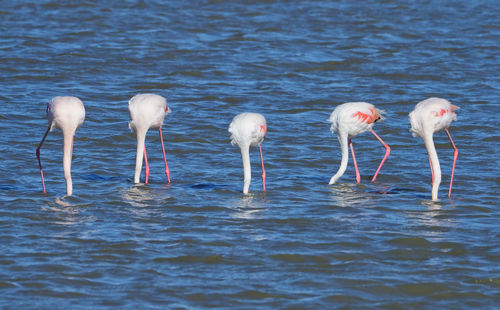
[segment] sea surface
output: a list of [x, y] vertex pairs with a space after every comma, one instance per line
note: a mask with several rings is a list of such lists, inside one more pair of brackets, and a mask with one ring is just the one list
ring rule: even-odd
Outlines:
[[[15, 309], [165, 309], [234, 308], [251, 309], [302, 309], [363, 308], [415, 309], [500, 308], [499, 114], [500, 110], [500, 8], [498, 1], [258, 1], [0, 1], [0, 307]], [[351, 101], [366, 101], [385, 111], [385, 119], [373, 128], [393, 149], [375, 184], [370, 181], [384, 153], [384, 147], [368, 132], [353, 138], [362, 179], [356, 184], [352, 161], [337, 185], [327, 185], [340, 163], [340, 147], [326, 120], [337, 105]], [[423, 142], [409, 133], [408, 114], [416, 103], [430, 97], [444, 97], [461, 108], [449, 130], [459, 151], [451, 200], [447, 195], [454, 152], [444, 131], [434, 134], [443, 174], [438, 203], [430, 201], [431, 175]], [[133, 185], [136, 139], [128, 127], [128, 100], [137, 93], [155, 93], [166, 97], [172, 112], [165, 119], [163, 133], [172, 182], [167, 186], [158, 132], [150, 129], [146, 142], [151, 170], [149, 184]], [[62, 168], [62, 135], [58, 129], [50, 133], [41, 150], [47, 191], [44, 195], [35, 151], [47, 127], [46, 102], [58, 95], [78, 96], [84, 103], [87, 117], [75, 136], [72, 172], [74, 193], [67, 198]], [[239, 149], [231, 145], [228, 126], [234, 116], [245, 111], [260, 112], [267, 118], [268, 132], [262, 147], [268, 182], [263, 193], [258, 148], [251, 149], [252, 173], [251, 195], [242, 195], [242, 167]]]

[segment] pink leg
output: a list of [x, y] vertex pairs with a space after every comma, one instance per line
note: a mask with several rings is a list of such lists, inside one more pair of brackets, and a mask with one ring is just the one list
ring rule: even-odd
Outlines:
[[168, 184], [170, 184], [170, 176], [169, 169], [167, 164], [165, 150], [163, 140], [161, 129], [161, 127], [159, 128], [159, 132], [162, 148], [163, 154], [165, 166], [165, 172], [168, 180]]
[[454, 156], [452, 172], [451, 177], [450, 184], [449, 193], [448, 197], [451, 198], [452, 185], [453, 183], [454, 173], [456, 162], [458, 155], [458, 150], [455, 145], [447, 128], [445, 130], [449, 138], [451, 143], [454, 150]]
[[261, 145], [259, 145], [260, 156], [261, 160], [262, 170], [263, 189], [264, 193], [266, 191], [265, 182], [266, 177], [266, 173], [264, 167], [262, 151]]
[[353, 144], [350, 138], [349, 140], [349, 144], [351, 151], [356, 174], [356, 182], [359, 183], [360, 183], [360, 175], [357, 164], [353, 147]]
[[45, 190], [43, 171], [40, 156], [40, 151], [41, 147], [45, 140], [47, 135], [50, 130], [50, 126], [49, 126], [44, 135], [39, 145], [36, 150], [36, 155], [38, 160], [40, 171], [42, 181], [43, 193], [46, 193], [46, 188]]
[[149, 168], [147, 156], [146, 147], [144, 147], [144, 157], [146, 169], [145, 174], [145, 183], [148, 184], [149, 174]]
[[385, 154], [375, 174], [372, 179], [372, 183], [373, 182], [375, 181], [377, 176], [383, 165], [389, 155], [391, 150], [390, 148], [372, 129], [371, 132], [379, 141], [385, 148], [386, 150]]

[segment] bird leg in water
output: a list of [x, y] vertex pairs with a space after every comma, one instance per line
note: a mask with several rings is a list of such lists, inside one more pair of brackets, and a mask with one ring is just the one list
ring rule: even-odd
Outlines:
[[159, 128], [159, 132], [162, 148], [163, 154], [165, 166], [165, 172], [168, 180], [168, 184], [170, 184], [170, 176], [169, 169], [167, 163], [165, 151], [163, 139], [162, 134], [161, 127]]
[[40, 149], [44, 142], [50, 130], [50, 124], [44, 135], [39, 145], [36, 150], [36, 155], [38, 160], [40, 171], [42, 182], [43, 189], [43, 193], [46, 193], [46, 188], [45, 190], [43, 171], [40, 156]]
[[458, 150], [455, 145], [447, 128], [445, 128], [445, 130], [448, 136], [454, 150], [454, 157], [452, 171], [450, 182], [449, 194], [448, 197], [451, 198], [452, 185], [453, 183], [454, 173], [456, 162], [458, 155]]
[[353, 144], [350, 138], [349, 140], [349, 144], [351, 151], [356, 174], [356, 182], [359, 183], [360, 183], [360, 175], [357, 164], [355, 156], [353, 146]]
[[145, 170], [145, 184], [148, 184], [149, 174], [149, 168], [147, 156], [146, 149], [145, 145], [144, 148], [144, 157], [146, 169]]
[[389, 155], [391, 150], [389, 146], [375, 133], [373, 129], [372, 128], [371, 132], [379, 141], [385, 148], [386, 150], [385, 154], [375, 174], [372, 179], [372, 183], [373, 182], [375, 181], [377, 176], [383, 165]]
[[262, 170], [263, 189], [264, 193], [266, 189], [265, 185], [266, 173], [264, 167], [262, 151], [261, 145], [259, 145], [260, 156], [261, 160]]

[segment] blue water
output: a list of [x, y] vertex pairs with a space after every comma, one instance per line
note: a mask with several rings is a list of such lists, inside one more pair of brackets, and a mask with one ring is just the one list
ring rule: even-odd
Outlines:
[[[499, 7], [497, 1], [339, 1], [325, 2], [277, 1], [114, 1], [108, 2], [4, 1], [0, 8], [0, 175], [0, 306], [7, 308], [341, 308], [497, 308], [500, 300], [500, 259], [498, 130], [500, 49]], [[375, 125], [374, 129], [393, 149], [375, 184], [370, 181], [385, 150], [368, 132], [353, 139], [363, 181], [356, 185], [352, 163], [337, 185], [326, 184], [340, 165], [340, 147], [326, 120], [337, 104], [350, 101], [367, 101], [385, 111], [385, 121]], [[430, 201], [430, 171], [423, 142], [409, 133], [408, 114], [417, 102], [432, 96], [444, 98], [461, 107], [450, 131], [459, 151], [452, 198], [447, 198], [453, 152], [445, 132], [436, 133], [435, 140], [443, 172], [439, 203]], [[172, 183], [167, 187], [158, 134], [153, 130], [146, 137], [151, 170], [149, 185], [133, 185], [136, 137], [128, 128], [127, 101], [134, 95], [148, 91], [165, 96], [172, 111], [167, 117], [163, 129]], [[74, 195], [66, 198], [62, 166], [62, 136], [59, 130], [50, 133], [41, 151], [48, 194], [43, 194], [35, 151], [47, 126], [45, 115], [46, 102], [56, 95], [76, 95], [85, 103], [86, 121], [76, 133], [72, 168]], [[251, 151], [253, 174], [250, 195], [242, 195], [242, 167], [238, 148], [231, 146], [227, 128], [233, 116], [244, 111], [260, 112], [267, 118], [268, 132], [263, 145], [267, 191], [262, 193], [258, 149]]]

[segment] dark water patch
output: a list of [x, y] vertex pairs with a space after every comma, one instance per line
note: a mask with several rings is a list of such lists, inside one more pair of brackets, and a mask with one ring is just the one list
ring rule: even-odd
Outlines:
[[347, 294], [333, 294], [325, 297], [323, 299], [325, 302], [337, 304], [342, 305], [354, 305], [361, 302], [367, 301], [363, 298], [358, 297]]
[[292, 254], [276, 254], [271, 256], [271, 258], [278, 260], [279, 260], [290, 263], [304, 263], [323, 264], [327, 264], [330, 262], [327, 258], [319, 256], [302, 255]]
[[205, 264], [225, 264], [230, 263], [221, 256], [219, 255], [210, 255], [202, 257], [193, 256], [185, 255], [187, 256], [183, 256], [164, 258], [156, 258], [155, 257], [154, 262], [158, 263], [162, 263], [167, 262], [167, 263], [186, 264], [200, 263]]
[[11, 191], [18, 189], [16, 186], [12, 185], [0, 185], [0, 190]]
[[271, 294], [264, 292], [256, 290], [246, 290], [234, 294], [231, 296], [240, 299], [247, 299], [256, 300], [269, 299], [284, 298], [287, 296]]
[[121, 178], [115, 176], [111, 176], [95, 174], [89, 174], [85, 175], [80, 175], [80, 178], [90, 181], [117, 181], [121, 179]]
[[44, 298], [51, 297], [61, 299], [83, 298], [87, 298], [90, 297], [86, 294], [74, 291], [60, 291], [50, 290], [45, 288], [41, 288], [41, 289], [30, 291], [32, 290], [26, 290], [22, 293], [37, 296], [46, 297]]
[[10, 282], [6, 282], [2, 281], [0, 283], [0, 288], [6, 288], [4, 289], [11, 288], [17, 288], [17, 285], [14, 284]]
[[207, 183], [199, 183], [201, 184], [187, 185], [194, 189], [206, 189], [206, 190], [230, 188], [229, 187], [228, 185], [224, 185]]
[[404, 238], [396, 238], [389, 241], [390, 244], [400, 246], [406, 246], [414, 248], [415, 247], [428, 248], [432, 243], [428, 241], [424, 238], [416, 237], [406, 237]]
[[422, 282], [420, 283], [412, 283], [402, 284], [397, 286], [402, 292], [410, 296], [420, 296], [431, 297], [431, 298], [443, 293], [450, 292], [450, 285], [445, 282]]
[[480, 284], [488, 286], [496, 289], [500, 288], [500, 278], [471, 278], [466, 281], [467, 282], [473, 284]]
[[411, 192], [416, 192], [416, 190], [412, 188], [399, 188], [395, 187], [397, 188], [386, 188], [388, 189], [383, 188], [372, 190], [368, 190], [367, 193], [371, 193], [375, 194], [386, 195], [397, 194]]

